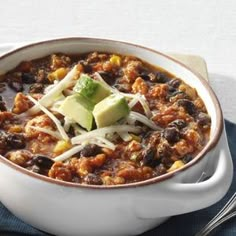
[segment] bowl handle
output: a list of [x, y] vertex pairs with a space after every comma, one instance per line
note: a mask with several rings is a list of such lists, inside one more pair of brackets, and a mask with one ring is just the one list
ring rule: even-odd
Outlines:
[[[217, 147], [219, 147], [216, 152], [217, 156], [210, 158], [215, 163], [210, 163], [214, 168], [212, 175], [205, 181], [198, 183], [180, 183], [171, 181], [163, 183], [155, 189], [153, 186], [148, 190], [149, 186], [143, 191], [143, 197], [136, 199], [134, 209], [135, 207], [136, 217], [141, 218], [148, 219], [160, 217], [177, 215], [201, 209], [209, 206], [217, 202], [225, 195], [229, 188], [232, 181], [233, 173], [233, 166], [225, 132], [223, 132]], [[145, 194], [145, 190], [149, 191], [149, 195]]]

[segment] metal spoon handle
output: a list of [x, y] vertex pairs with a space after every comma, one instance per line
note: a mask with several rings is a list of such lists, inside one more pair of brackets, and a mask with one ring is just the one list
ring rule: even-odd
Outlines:
[[216, 228], [220, 225], [232, 218], [236, 216], [236, 212], [232, 212], [232, 213], [222, 218], [218, 221], [217, 221], [213, 224], [209, 225], [206, 227], [205, 227], [194, 236], [207, 236]]
[[202, 230], [198, 232], [195, 236], [205, 236], [207, 235], [214, 229], [218, 226], [236, 215], [236, 193], [234, 193], [234, 194], [221, 210], [219, 212]]

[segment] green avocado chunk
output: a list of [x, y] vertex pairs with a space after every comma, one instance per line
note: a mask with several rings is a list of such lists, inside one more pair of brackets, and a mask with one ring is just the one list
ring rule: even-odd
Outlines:
[[93, 123], [93, 116], [92, 111], [94, 107], [94, 104], [90, 101], [81, 95], [80, 94], [76, 94], [74, 95], [68, 96], [61, 105], [59, 109], [60, 111], [63, 115], [68, 117], [76, 122], [81, 126], [89, 131], [92, 129]]
[[124, 97], [118, 94], [112, 94], [94, 106], [93, 115], [94, 116], [97, 127], [99, 128], [111, 125], [113, 124], [122, 118], [126, 117], [129, 113], [130, 110], [128, 105], [127, 102]]
[[94, 80], [90, 77], [84, 74], [80, 76], [80, 77], [73, 89], [76, 92], [82, 95], [91, 101], [96, 104], [97, 103], [104, 99], [106, 97], [110, 95], [110, 90], [105, 87], [101, 82]]

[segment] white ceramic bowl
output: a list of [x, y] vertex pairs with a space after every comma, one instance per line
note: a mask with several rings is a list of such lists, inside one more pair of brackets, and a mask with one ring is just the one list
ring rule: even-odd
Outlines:
[[[25, 222], [42, 230], [57, 235], [97, 235], [110, 235], [134, 235], [139, 234], [156, 226], [171, 216], [193, 211], [206, 207], [220, 200], [226, 193], [231, 183], [233, 171], [232, 163], [227, 143], [223, 122], [222, 112], [218, 101], [213, 92], [205, 80], [180, 63], [169, 57], [156, 51], [132, 44], [109, 40], [85, 38], [66, 38], [36, 43], [19, 48], [0, 57], [0, 72], [5, 72], [13, 68], [21, 61], [39, 58], [54, 52], [71, 53], [82, 53], [94, 51], [114, 52], [136, 56], [152, 64], [161, 66], [187, 83], [197, 89], [198, 93], [205, 103], [212, 120], [210, 140], [205, 147], [194, 160], [187, 164], [183, 168], [165, 175], [137, 183], [117, 186], [84, 186], [74, 183], [69, 183], [47, 178], [28, 171], [12, 163], [0, 156], [0, 200], [9, 210]], [[199, 183], [198, 180], [204, 171], [209, 176], [208, 180]]]

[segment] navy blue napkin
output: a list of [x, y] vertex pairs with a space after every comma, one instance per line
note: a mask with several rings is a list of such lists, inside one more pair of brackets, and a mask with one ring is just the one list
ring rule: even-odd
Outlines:
[[[233, 182], [228, 192], [224, 198], [220, 201], [212, 206], [205, 209], [182, 215], [173, 217], [165, 223], [154, 229], [144, 233], [140, 236], [193, 236], [197, 232], [207, 223], [212, 219], [229, 199], [233, 194], [236, 190], [236, 177], [235, 173], [236, 159], [236, 125], [228, 121], [225, 121], [228, 140], [234, 164], [234, 177]], [[38, 236], [48, 236], [49, 234], [44, 233], [24, 223], [13, 215], [0, 203], [0, 236], [19, 236], [23, 235]], [[215, 231], [214, 235], [227, 236], [236, 236], [236, 218], [227, 222], [221, 226]]]

